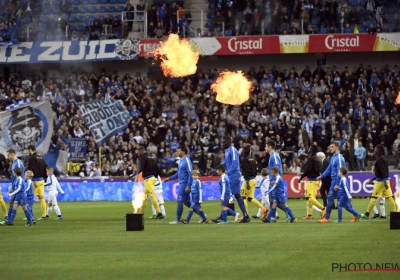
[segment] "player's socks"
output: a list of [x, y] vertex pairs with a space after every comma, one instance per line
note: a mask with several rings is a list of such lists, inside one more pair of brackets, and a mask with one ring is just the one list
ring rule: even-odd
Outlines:
[[229, 208], [225, 211], [227, 211], [227, 216], [236, 216], [236, 212]]
[[6, 204], [4, 200], [2, 198], [0, 201], [0, 206], [3, 212], [5, 217], [8, 216], [8, 213]]
[[323, 210], [321, 210], [324, 208], [321, 204], [322, 208], [322, 209], [318, 208], [317, 206], [313, 205], [312, 209], [313, 207], [313, 211], [314, 210], [317, 212], [321, 213]]
[[342, 221], [342, 216], [343, 214], [342, 207], [338, 207], [338, 220], [341, 221]]
[[41, 216], [44, 217], [46, 216], [46, 203], [44, 198], [40, 198], [42, 199], [39, 199], [39, 201], [41, 209], [41, 214], [42, 212]]
[[199, 213], [200, 217], [204, 220], [202, 221], [206, 221], [207, 219], [207, 218], [204, 213], [203, 211], [199, 211]]
[[260, 217], [262, 213], [262, 209], [259, 209], [257, 214], [256, 217]]
[[54, 207], [55, 213], [56, 211], [57, 216], [61, 216], [61, 211], [58, 205], [55, 205]]
[[24, 212], [29, 224], [31, 224], [33, 220], [32, 216], [29, 210], [28, 209], [24, 211]]
[[376, 216], [377, 215], [379, 214], [379, 213], [377, 209], [376, 205], [375, 205], [372, 210]]
[[188, 223], [191, 219], [193, 215], [193, 211], [189, 211], [187, 216], [186, 220]]
[[15, 217], [17, 213], [17, 211], [13, 209], [11, 211], [11, 215], [10, 213], [8, 223], [13, 224], [14, 222]]
[[276, 208], [273, 208], [271, 207], [269, 212], [266, 218], [266, 220], [270, 221], [272, 219], [270, 218], [275, 218], [276, 216]]
[[160, 209], [163, 216], [166, 216], [165, 206], [164, 205], [160, 205]]
[[54, 206], [50, 206], [47, 208], [47, 212], [46, 217], [49, 217], [52, 211], [53, 207]]
[[333, 208], [334, 204], [333, 200], [328, 199], [328, 204], [326, 208], [327, 212], [326, 210], [325, 218], [328, 220], [330, 219], [330, 215]]
[[381, 216], [386, 216], [385, 210], [385, 206], [382, 202], [382, 204], [380, 204]]
[[244, 217], [247, 218], [248, 218], [248, 216], [244, 202], [243, 198], [241, 197], [238, 198], [240, 199], [237, 199], [238, 204], [242, 212]]
[[178, 218], [175, 220], [180, 221], [181, 219], [181, 218], [183, 211], [183, 204], [178, 204], [177, 207], [177, 214], [176, 218]]
[[285, 211], [292, 220], [296, 219], [292, 212], [291, 208], [289, 206], [285, 209], [287, 210]]
[[350, 207], [345, 208], [345, 209], [356, 217], [360, 216], [358, 212], [354, 209], [352, 205], [348, 206]]
[[8, 222], [11, 217], [12, 212], [13, 210], [13, 206], [10, 205], [8, 211], [8, 216], [6, 220], [7, 220]]
[[[152, 206], [152, 212], [153, 216], [157, 215], [157, 213], [153, 205]], [[161, 209], [160, 208], [160, 210], [161, 210]]]
[[243, 200], [244, 205], [246, 210], [246, 214], [248, 211], [248, 203], [246, 198], [242, 198]]
[[221, 213], [221, 218], [223, 222], [227, 222], [227, 210], [222, 210]]

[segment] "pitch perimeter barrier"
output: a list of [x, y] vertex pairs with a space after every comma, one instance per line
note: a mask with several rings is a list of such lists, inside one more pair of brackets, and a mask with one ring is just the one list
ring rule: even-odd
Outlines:
[[[58, 199], [61, 201], [128, 201], [132, 200], [132, 191], [134, 187], [139, 189], [143, 187], [143, 183], [134, 182], [127, 178], [98, 178], [96, 179], [59, 179], [61, 185], [65, 193], [63, 196], [59, 195]], [[348, 173], [347, 178], [350, 191], [353, 197], [367, 197], [371, 195], [373, 189], [372, 185], [367, 184], [368, 180], [373, 176], [370, 172], [359, 173], [356, 172], [352, 173]], [[305, 180], [298, 184], [299, 175], [289, 174], [283, 175], [287, 196], [290, 198], [299, 198], [304, 197]], [[203, 196], [203, 201], [212, 200], [219, 200], [220, 194], [218, 182], [219, 177], [201, 177]], [[163, 184], [164, 199], [175, 201], [177, 197], [177, 191], [178, 185], [177, 181], [171, 181]], [[11, 181], [0, 181], [0, 188], [3, 194], [5, 201], [8, 201], [8, 192], [11, 185]], [[400, 183], [400, 172], [390, 172], [391, 184], [393, 190], [395, 185]], [[259, 199], [261, 196], [260, 190], [256, 188], [255, 197]], [[261, 177], [257, 176], [258, 185]]]

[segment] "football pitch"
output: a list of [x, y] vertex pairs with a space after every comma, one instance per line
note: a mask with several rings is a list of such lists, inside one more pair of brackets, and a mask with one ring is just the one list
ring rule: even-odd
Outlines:
[[[344, 210], [344, 223], [318, 224], [316, 220], [305, 221], [301, 219], [305, 212], [305, 200], [289, 200], [288, 202], [298, 219], [297, 223], [285, 223], [283, 212], [279, 211], [281, 218], [275, 224], [266, 224], [254, 219], [248, 224], [234, 224], [230, 216], [228, 225], [198, 224], [198, 216], [194, 215], [190, 224], [169, 225], [168, 222], [174, 220], [176, 209], [176, 202], [167, 202], [166, 207], [168, 218], [164, 220], [154, 220], [148, 219], [151, 213], [151, 205], [146, 208], [144, 231], [125, 231], [125, 214], [133, 212], [130, 202], [61, 202], [60, 206], [65, 220], [56, 221], [54, 211], [50, 220], [37, 222], [34, 227], [25, 227], [21, 209], [17, 215], [14, 226], [0, 226], [0, 279], [147, 279], [363, 279], [400, 279], [400, 272], [388, 271], [340, 272], [336, 265], [347, 266], [351, 271], [355, 268], [369, 268], [368, 263], [375, 269], [377, 264], [400, 265], [400, 230], [389, 230], [389, 219], [362, 220], [358, 223], [350, 223], [351, 215]], [[205, 201], [202, 208], [210, 219], [217, 217], [220, 209], [218, 202]], [[367, 199], [355, 199], [353, 204], [358, 212], [364, 213], [368, 203]], [[252, 216], [256, 213], [256, 208], [249, 204], [249, 211]], [[39, 204], [34, 204], [35, 215], [39, 217]], [[337, 211], [333, 211], [332, 219], [337, 219]], [[362, 263], [361, 267], [352, 267], [358, 263]], [[385, 208], [389, 214], [389, 205]]]

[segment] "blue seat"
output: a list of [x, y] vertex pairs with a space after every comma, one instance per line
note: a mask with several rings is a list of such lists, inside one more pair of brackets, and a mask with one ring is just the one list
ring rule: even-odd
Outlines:
[[367, 1], [368, 0], [361, 0], [360, 3], [360, 7], [364, 7]]
[[106, 7], [102, 6], [103, 7], [99, 7], [98, 12], [99, 13], [106, 13], [107, 10]]
[[50, 8], [47, 7], [43, 9], [43, 13], [44, 15], [48, 15], [52, 13], [51, 12]]
[[125, 7], [123, 6], [119, 6], [117, 10], [118, 12], [122, 13], [125, 9]]
[[210, 3], [209, 6], [209, 10], [213, 10], [213, 12], [216, 8], [214, 3]]
[[207, 14], [207, 18], [210, 19], [215, 19], [215, 15], [216, 17], [215, 12], [210, 12]]
[[360, 9], [359, 11], [359, 15], [362, 16], [366, 16], [367, 15], [367, 11], [364, 9]]
[[390, 24], [394, 24], [396, 22], [396, 18], [392, 16], [388, 17], [388, 23]]
[[85, 22], [86, 21], [86, 17], [83, 15], [79, 16], [79, 17], [78, 21], [81, 22]]
[[394, 25], [387, 25], [386, 30], [388, 32], [393, 32], [394, 29]]
[[357, 0], [353, 0], [350, 2], [350, 6], [353, 7], [357, 7], [359, 3]]
[[87, 8], [85, 7], [81, 7], [80, 9], [80, 13], [85, 14], [88, 12]]
[[214, 21], [210, 20], [208, 20], [206, 24], [206, 27], [210, 29], [213, 28], [214, 28]]
[[25, 17], [24, 20], [24, 24], [31, 24], [32, 22], [31, 17]]
[[390, 15], [394, 15], [396, 12], [394, 8], [389, 8], [388, 11], [389, 16]]
[[80, 5], [80, 0], [73, 0], [72, 3], [74, 5]]
[[316, 26], [317, 24], [318, 26], [319, 20], [318, 18], [317, 18], [313, 18], [312, 21], [312, 25]]
[[81, 5], [87, 5], [85, 6], [89, 5], [89, 0], [81, 0]]
[[83, 25], [78, 25], [76, 28], [77, 31], [79, 32], [83, 32], [85, 28]]
[[106, 0], [100, 0], [100, 4], [108, 4], [108, 1]]
[[92, 13], [97, 13], [97, 8], [94, 6], [93, 6], [89, 8], [89, 12]]
[[41, 17], [40, 20], [40, 22], [44, 24], [48, 23], [49, 20], [48, 17]]
[[237, 16], [236, 16], [238, 20], [241, 20], [245, 17], [244, 16], [243, 12], [237, 12]]
[[325, 34], [329, 33], [328, 32], [328, 29], [324, 27], [321, 27], [320, 33]]
[[59, 7], [57, 6], [53, 6], [51, 9], [51, 13], [57, 15], [60, 13]]
[[117, 18], [120, 22], [122, 20], [122, 16], [121, 15], [117, 15]]
[[225, 31], [225, 36], [232, 36], [233, 35], [233, 31], [230, 29], [226, 30]]
[[102, 21], [104, 20], [104, 14], [103, 16], [102, 14], [97, 17]]
[[73, 7], [72, 9], [72, 13], [75, 14], [79, 13], [79, 11], [78, 7]]
[[118, 3], [120, 4], [124, 4], [124, 5], [128, 2], [125, 0], [119, 0]]
[[114, 13], [116, 10], [115, 6], [111, 6], [109, 7], [108, 8], [108, 12], [110, 13]]
[[109, 4], [117, 4], [117, 0], [109, 0]]
[[94, 5], [98, 5], [99, 3], [99, 1], [97, 0], [90, 0], [90, 2], [89, 0], [90, 4]]
[[77, 20], [78, 19], [74, 16], [72, 14], [69, 18], [69, 22], [71, 23], [75, 23]]

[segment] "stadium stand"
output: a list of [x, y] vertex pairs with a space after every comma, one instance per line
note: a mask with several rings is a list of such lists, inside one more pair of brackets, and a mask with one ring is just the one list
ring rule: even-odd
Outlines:
[[58, 149], [68, 150], [68, 139], [72, 137], [85, 138], [88, 146], [86, 167], [81, 170], [88, 175], [92, 161], [94, 170], [99, 167], [99, 150], [77, 111], [74, 101], [96, 99], [122, 99], [132, 118], [127, 129], [119, 133], [101, 148], [102, 175], [119, 175], [118, 170], [128, 170], [129, 175], [135, 173], [138, 148], [141, 144], [157, 154], [164, 174], [172, 173], [176, 160], [174, 153], [179, 145], [186, 145], [190, 147], [193, 162], [204, 175], [213, 175], [217, 164], [224, 160], [220, 138], [225, 135], [233, 135], [237, 148], [248, 142], [256, 156], [259, 170], [266, 166], [265, 141], [274, 138], [286, 166], [286, 172], [294, 172], [295, 166], [303, 166], [307, 159], [307, 149], [314, 141], [324, 153], [331, 141], [338, 141], [347, 164], [350, 170], [358, 170], [355, 163], [354, 148], [361, 142], [367, 149], [366, 167], [371, 160], [371, 150], [375, 144], [382, 144], [393, 168], [400, 168], [400, 118], [399, 107], [395, 102], [400, 86], [400, 67], [361, 65], [343, 69], [327, 68], [282, 70], [278, 67], [257, 69], [253, 67], [246, 72], [254, 87], [250, 100], [241, 106], [232, 107], [216, 102], [214, 94], [210, 90], [210, 85], [218, 73], [214, 70], [200, 71], [193, 76], [179, 79], [155, 81], [137, 74], [133, 75], [103, 70], [97, 74], [70, 73], [66, 76], [51, 77], [46, 74], [31, 73], [3, 76], [0, 81], [1, 109], [28, 96], [32, 100], [50, 99], [54, 112], [54, 133], [51, 143]]

